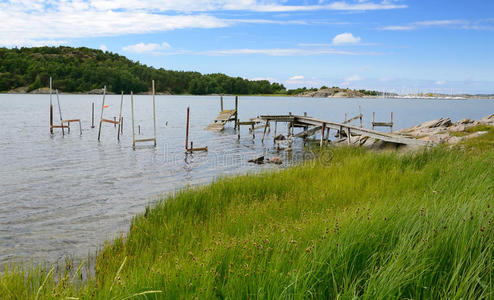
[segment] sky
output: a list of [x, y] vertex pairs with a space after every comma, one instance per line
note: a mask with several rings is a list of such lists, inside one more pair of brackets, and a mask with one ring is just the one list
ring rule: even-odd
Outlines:
[[265, 79], [282, 83], [288, 88], [332, 86], [381, 90], [403, 94], [422, 92], [455, 93], [494, 93], [494, 0], [461, 1], [457, 0], [341, 0], [174, 0], [45, 0], [0, 0], [0, 47], [15, 47], [53, 45], [83, 46], [117, 53], [150, 66], [173, 70], [197, 71], [203, 73], [219, 73], [251, 79]]

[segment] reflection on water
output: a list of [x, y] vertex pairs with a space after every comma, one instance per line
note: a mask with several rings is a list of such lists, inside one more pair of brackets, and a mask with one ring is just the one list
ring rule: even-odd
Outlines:
[[[242, 128], [240, 141], [230, 124], [222, 133], [208, 132], [203, 129], [213, 120], [219, 109], [218, 97], [157, 96], [157, 119], [158, 147], [139, 144], [134, 152], [131, 147], [130, 97], [126, 96], [124, 106], [124, 132], [119, 143], [116, 139], [116, 129], [110, 124], [104, 124], [101, 143], [97, 141], [97, 128], [91, 129], [91, 102], [95, 102], [97, 121], [101, 96], [79, 95], [61, 95], [62, 112], [65, 118], [81, 118], [83, 128], [82, 136], [75, 130], [64, 138], [58, 129], [52, 137], [49, 133], [48, 95], [0, 95], [0, 213], [0, 263], [12, 260], [54, 261], [66, 255], [84, 256], [100, 247], [103, 241], [125, 231], [132, 216], [143, 211], [146, 205], [157, 200], [160, 193], [169, 193], [188, 185], [205, 184], [220, 176], [284, 167], [304, 158], [301, 145], [296, 145], [291, 155], [273, 150], [272, 130], [263, 147], [260, 142], [263, 132], [257, 133], [255, 142], [246, 128]], [[462, 118], [479, 118], [494, 112], [494, 101], [482, 100], [454, 101], [362, 99], [322, 99], [255, 97], [240, 97], [239, 114], [241, 121], [262, 114], [304, 114], [329, 120], [342, 121], [345, 113], [356, 114], [360, 104], [364, 115], [364, 126], [369, 127], [370, 117], [375, 110], [377, 119], [387, 119], [391, 110], [394, 114], [397, 128], [404, 128], [423, 121], [441, 117]], [[151, 137], [153, 133], [152, 102], [150, 96], [135, 96], [135, 119], [141, 130], [140, 138]], [[208, 146], [209, 152], [184, 153], [185, 115], [187, 106], [191, 106], [191, 124], [189, 140], [197, 146]], [[283, 166], [267, 165], [254, 165], [247, 162], [252, 157], [263, 154], [267, 156], [280, 156], [284, 162]], [[110, 119], [118, 115], [120, 96], [107, 96], [105, 117]], [[225, 98], [225, 108], [233, 107], [233, 99]], [[286, 133], [287, 129], [280, 124], [277, 132]], [[59, 116], [55, 106], [55, 120]]]

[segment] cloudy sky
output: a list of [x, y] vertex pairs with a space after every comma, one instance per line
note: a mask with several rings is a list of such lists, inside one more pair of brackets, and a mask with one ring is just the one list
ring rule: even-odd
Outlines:
[[219, 72], [251, 79], [266, 79], [282, 83], [291, 88], [300, 86], [317, 87], [324, 85], [356, 88], [383, 89], [404, 93], [417, 91], [494, 93], [494, 0], [439, 0], [435, 1], [415, 0], [344, 0], [340, 1], [324, 0], [132, 0], [20, 0], [14, 1], [0, 0], [0, 46], [9, 47], [53, 45], [85, 46], [118, 53], [146, 64], [167, 69], [200, 71], [205, 74]]

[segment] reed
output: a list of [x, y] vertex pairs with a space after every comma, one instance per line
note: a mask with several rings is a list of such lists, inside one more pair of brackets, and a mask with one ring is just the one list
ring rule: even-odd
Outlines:
[[40, 298], [118, 299], [127, 298], [151, 299], [174, 298], [371, 298], [486, 299], [493, 298], [494, 234], [494, 146], [494, 129], [488, 128], [490, 133], [452, 148], [440, 147], [426, 151], [405, 154], [372, 152], [353, 148], [340, 148], [321, 152], [319, 157], [330, 157], [284, 170], [219, 179], [210, 185], [186, 189], [171, 197], [166, 197], [134, 218], [126, 235], [107, 242], [96, 258], [94, 275], [84, 279], [54, 280], [47, 271], [51, 266], [32, 268], [11, 264], [0, 277], [0, 299], [33, 298], [38, 294]]

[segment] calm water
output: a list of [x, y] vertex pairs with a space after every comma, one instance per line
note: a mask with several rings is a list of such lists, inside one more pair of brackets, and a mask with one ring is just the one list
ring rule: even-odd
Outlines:
[[[48, 129], [49, 95], [0, 95], [0, 222], [0, 264], [13, 260], [53, 262], [67, 255], [82, 257], [98, 249], [105, 240], [127, 230], [130, 219], [158, 198], [159, 193], [169, 193], [188, 185], [205, 184], [220, 176], [280, 167], [271, 165], [258, 166], [247, 163], [248, 158], [265, 153], [269, 156], [280, 155], [287, 165], [301, 160], [301, 147], [291, 156], [274, 151], [269, 137], [265, 148], [260, 144], [261, 130], [253, 143], [246, 127], [242, 129], [240, 142], [230, 124], [223, 133], [206, 132], [203, 128], [213, 120], [219, 109], [219, 97], [157, 96], [157, 119], [158, 147], [139, 145], [135, 151], [131, 149], [130, 97], [126, 96], [124, 102], [124, 133], [119, 144], [116, 140], [116, 129], [110, 124], [104, 124], [101, 143], [97, 141], [97, 127], [91, 130], [91, 102], [95, 102], [97, 121], [100, 113], [101, 96], [77, 95], [61, 95], [62, 114], [65, 119], [82, 118], [83, 135], [79, 137], [78, 124], [72, 124], [72, 133], [63, 137], [58, 129], [52, 137]], [[240, 119], [244, 120], [262, 114], [304, 114], [334, 121], [343, 120], [344, 113], [356, 114], [360, 104], [364, 115], [364, 126], [369, 128], [372, 112], [376, 111], [376, 119], [386, 121], [389, 117], [389, 112], [393, 111], [396, 128], [405, 128], [427, 120], [443, 117], [478, 119], [494, 112], [494, 100], [447, 101], [443, 100], [341, 99], [276, 98], [270, 97], [240, 97], [239, 108]], [[135, 96], [136, 124], [141, 124], [141, 134], [138, 138], [151, 137], [153, 133], [152, 114], [152, 100], [150, 96]], [[196, 147], [208, 145], [210, 152], [185, 156], [184, 151], [185, 115], [187, 105], [191, 107], [191, 139]], [[120, 96], [107, 96], [105, 117], [109, 118], [118, 115]], [[233, 98], [225, 97], [225, 108], [233, 108]], [[286, 127], [280, 125], [278, 131], [286, 132]], [[55, 105], [55, 119], [58, 119], [58, 111]]]

